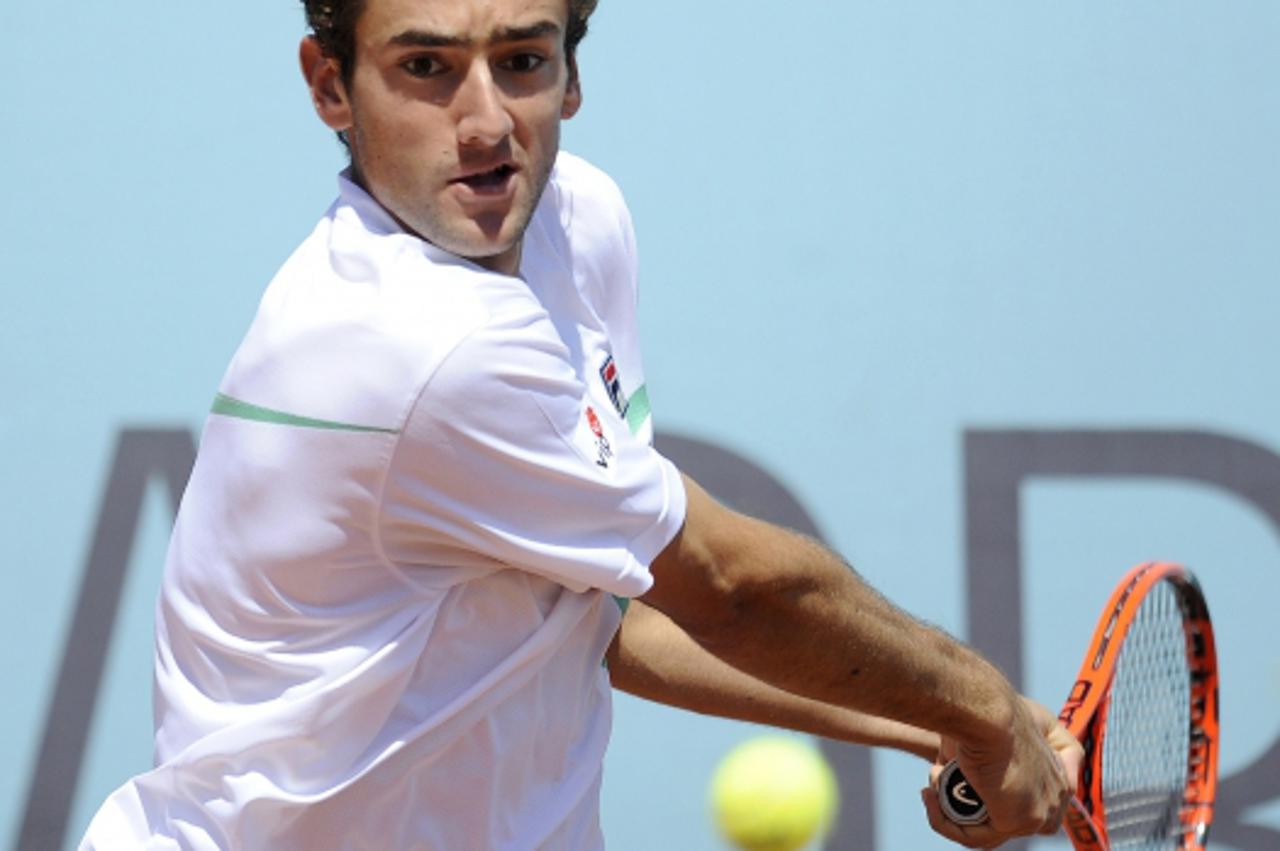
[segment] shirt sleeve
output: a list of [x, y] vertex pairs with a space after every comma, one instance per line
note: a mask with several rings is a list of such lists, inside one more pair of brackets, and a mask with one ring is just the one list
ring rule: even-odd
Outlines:
[[530, 307], [492, 320], [460, 343], [431, 377], [410, 413], [389, 464], [380, 521], [384, 553], [417, 581], [432, 583], [432, 576], [446, 577], [461, 569], [513, 567], [542, 575], [578, 592], [594, 587], [624, 597], [641, 595], [653, 584], [648, 566], [682, 527], [686, 495], [677, 469], [642, 439], [635, 437], [608, 403], [593, 399], [572, 367], [569, 354], [543, 311]]

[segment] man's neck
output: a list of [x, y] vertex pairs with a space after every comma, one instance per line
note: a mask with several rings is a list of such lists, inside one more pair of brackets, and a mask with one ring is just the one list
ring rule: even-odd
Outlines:
[[[456, 255], [476, 265], [494, 272], [512, 277], [518, 277], [522, 256], [523, 236], [508, 249], [495, 255], [478, 257], [468, 257], [464, 255]], [[411, 227], [377, 198], [370, 188], [353, 159], [350, 164], [348, 174], [351, 180], [358, 186], [394, 220], [401, 230], [452, 254], [456, 253], [437, 244]]]

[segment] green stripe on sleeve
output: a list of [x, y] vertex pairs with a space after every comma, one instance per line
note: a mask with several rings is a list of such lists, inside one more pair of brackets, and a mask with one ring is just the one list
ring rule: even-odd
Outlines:
[[650, 402], [647, 393], [647, 385], [643, 385], [629, 398], [626, 416], [627, 423], [633, 435], [639, 431], [651, 414]]
[[[624, 617], [631, 602], [629, 598], [623, 597], [616, 595], [611, 595], [615, 603]], [[601, 664], [603, 668], [608, 669], [608, 660], [606, 655]]]
[[296, 415], [251, 404], [220, 393], [215, 398], [210, 413], [246, 420], [287, 426], [362, 433], [398, 434], [399, 430], [317, 419]]

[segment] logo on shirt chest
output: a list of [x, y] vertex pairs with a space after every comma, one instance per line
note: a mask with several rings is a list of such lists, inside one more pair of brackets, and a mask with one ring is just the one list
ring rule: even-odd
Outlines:
[[612, 355], [608, 353], [604, 362], [599, 371], [606, 392], [615, 409], [621, 418], [626, 419], [629, 403], [623, 392], [622, 388], [620, 372]]

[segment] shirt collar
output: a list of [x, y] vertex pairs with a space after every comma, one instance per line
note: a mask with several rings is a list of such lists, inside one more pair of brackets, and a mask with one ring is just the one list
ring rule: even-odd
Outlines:
[[404, 229], [399, 224], [384, 207], [356, 182], [353, 169], [349, 166], [338, 175], [339, 196], [341, 205], [349, 206], [357, 215], [366, 229], [375, 234], [384, 235], [404, 233]]

